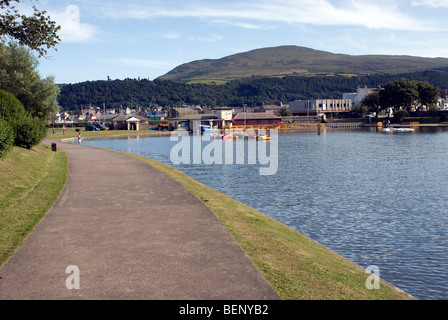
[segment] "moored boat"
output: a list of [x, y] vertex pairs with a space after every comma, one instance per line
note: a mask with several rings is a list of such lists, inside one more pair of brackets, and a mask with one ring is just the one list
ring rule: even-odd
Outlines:
[[382, 131], [385, 132], [411, 132], [415, 131], [414, 129], [410, 128], [383, 128]]

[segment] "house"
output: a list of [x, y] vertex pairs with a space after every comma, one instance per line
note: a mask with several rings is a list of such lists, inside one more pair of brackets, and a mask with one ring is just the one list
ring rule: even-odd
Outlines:
[[133, 130], [137, 131], [142, 130], [149, 130], [149, 119], [143, 116], [135, 114], [121, 114], [111, 119], [111, 128], [109, 129], [116, 130]]
[[282, 103], [281, 105], [263, 105], [263, 109], [262, 107], [263, 112], [268, 113], [275, 115], [281, 115], [282, 108], [284, 107]]
[[353, 104], [351, 99], [312, 99], [308, 100], [297, 100], [290, 102], [290, 110], [292, 114], [298, 116], [315, 115], [322, 116], [320, 115], [330, 114], [335, 115], [341, 113], [347, 113], [352, 111]]
[[192, 114], [190, 115], [185, 115], [177, 118], [173, 118], [168, 120], [169, 124], [169, 130], [172, 131], [178, 129], [184, 129], [188, 131], [195, 132], [200, 132], [200, 126], [203, 125], [210, 126], [214, 129], [221, 129], [225, 128], [226, 124], [226, 120], [223, 119], [214, 114]]
[[222, 119], [228, 122], [231, 122], [233, 117], [234, 109], [232, 108], [223, 107], [219, 108], [215, 108], [216, 113], [217, 117]]
[[247, 113], [243, 112], [236, 115], [233, 120], [234, 125], [240, 126], [249, 125], [253, 126], [274, 125], [280, 125], [282, 122], [282, 118], [278, 116], [268, 113]]
[[170, 109], [169, 113], [169, 117], [172, 118], [178, 118], [184, 115], [192, 114], [196, 114], [198, 113], [197, 111], [187, 107], [182, 107], [184, 108], [174, 108]]

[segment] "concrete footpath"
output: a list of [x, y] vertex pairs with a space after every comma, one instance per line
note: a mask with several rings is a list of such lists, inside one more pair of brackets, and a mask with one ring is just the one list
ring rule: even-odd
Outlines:
[[57, 142], [58, 151], [65, 151], [69, 158], [69, 175], [67, 183], [57, 202], [13, 256], [0, 270], [0, 300], [12, 299], [47, 300], [67, 299], [162, 300], [247, 300], [279, 299], [277, 295], [233, 238], [208, 207], [177, 182], [148, 165], [124, 154], [96, 148]]

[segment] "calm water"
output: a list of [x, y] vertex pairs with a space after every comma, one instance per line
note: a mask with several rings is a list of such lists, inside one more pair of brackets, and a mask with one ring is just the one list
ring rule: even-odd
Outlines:
[[[448, 281], [448, 216], [447, 212], [448, 196], [448, 131], [437, 129], [426, 131], [422, 129], [415, 133], [385, 133], [373, 131], [326, 131], [319, 135], [312, 133], [286, 134], [279, 136], [278, 174], [271, 176], [260, 176], [259, 165], [181, 165], [175, 166], [197, 180], [238, 200], [295, 229], [362, 266], [377, 265], [380, 269], [380, 276], [419, 299], [448, 299], [448, 291], [444, 288]], [[83, 144], [125, 151], [143, 156], [172, 165], [170, 158], [170, 149], [178, 142], [170, 142], [169, 137], [135, 138], [124, 139], [86, 140]]]

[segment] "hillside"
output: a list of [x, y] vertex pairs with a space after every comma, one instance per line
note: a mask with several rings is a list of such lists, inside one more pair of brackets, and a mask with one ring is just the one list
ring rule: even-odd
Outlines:
[[367, 55], [357, 56], [338, 54], [296, 46], [281, 46], [279, 47], [258, 49], [225, 57], [220, 59], [210, 59], [194, 61], [179, 66], [159, 78], [160, 80], [183, 81], [214, 80], [228, 80], [254, 76], [271, 77], [285, 75], [346, 74], [362, 75], [384, 73], [393, 74], [432, 70], [441, 70], [448, 71], [448, 58], [427, 58], [407, 56]]

